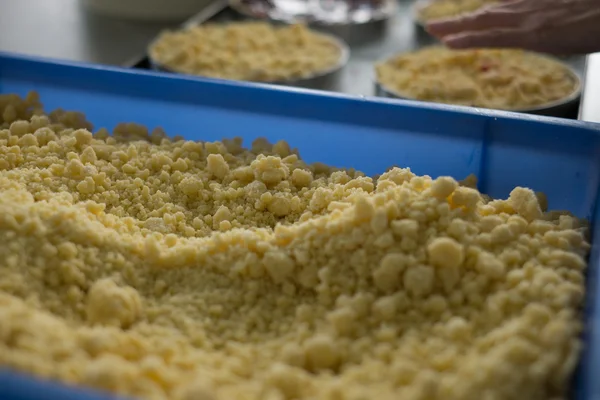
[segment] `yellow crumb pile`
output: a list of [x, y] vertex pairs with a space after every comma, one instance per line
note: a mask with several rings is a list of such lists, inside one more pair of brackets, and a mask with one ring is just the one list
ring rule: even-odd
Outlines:
[[152, 60], [162, 67], [177, 72], [217, 78], [266, 82], [280, 82], [308, 78], [325, 73], [340, 66], [346, 56], [338, 41], [329, 36], [318, 33], [302, 25], [277, 26], [262, 22], [239, 22], [226, 24], [215, 23], [190, 27], [183, 30], [163, 32], [148, 50]]
[[573, 97], [580, 89], [578, 78], [561, 62], [535, 53], [513, 49], [479, 49], [453, 50], [439, 46], [431, 46], [412, 52], [399, 54], [375, 66], [378, 81], [387, 90], [402, 97], [425, 101], [508, 110], [525, 110], [549, 105], [555, 102]]
[[467, 14], [478, 11], [487, 6], [495, 5], [502, 0], [421, 0], [415, 4], [417, 4], [416, 11], [416, 16], [419, 22], [426, 23], [438, 19], [458, 17]]
[[60, 112], [44, 117], [34, 95], [25, 100], [0, 96], [0, 316], [0, 364], [43, 377], [146, 399], [203, 400], [369, 400], [561, 399], [579, 354], [579, 309], [584, 293], [584, 256], [588, 248], [580, 222], [569, 215], [543, 212], [536, 195], [529, 189], [515, 188], [508, 199], [488, 201], [477, 191], [448, 177], [415, 176], [409, 169], [393, 168], [374, 179], [355, 172], [305, 164], [286, 143], [257, 140], [248, 151], [237, 139], [211, 143], [167, 139], [159, 130], [151, 134], [136, 125], [121, 125], [110, 138], [104, 129], [92, 134], [79, 114]]

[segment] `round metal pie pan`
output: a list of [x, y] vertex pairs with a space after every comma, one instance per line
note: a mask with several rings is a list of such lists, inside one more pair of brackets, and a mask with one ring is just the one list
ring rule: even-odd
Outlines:
[[[342, 40], [335, 36], [326, 33], [316, 32], [320, 35], [328, 39], [339, 49], [340, 55], [338, 63], [328, 68], [304, 77], [281, 81], [247, 81], [249, 82], [267, 84], [283, 85], [313, 89], [320, 89], [327, 88], [332, 85], [339, 77], [340, 73], [348, 62], [350, 54], [349, 46]], [[148, 58], [152, 69], [158, 71], [195, 76], [199, 77], [203, 75], [190, 74], [185, 72], [180, 72], [164, 66], [152, 58], [148, 50]], [[153, 46], [154, 42], [149, 45], [149, 50]]]
[[[544, 55], [537, 54], [538, 56], [543, 57], [558, 63], [566, 69], [573, 80], [575, 84], [575, 88], [573, 92], [561, 99], [555, 100], [538, 106], [522, 108], [504, 109], [500, 111], [507, 111], [538, 115], [561, 117], [568, 117], [574, 113], [578, 108], [583, 86], [583, 81], [579, 74], [571, 67], [555, 58]], [[423, 101], [400, 93], [388, 87], [381, 83], [375, 77], [375, 91], [376, 95], [382, 97], [416, 101]], [[375, 65], [389, 61], [392, 58], [389, 58]], [[441, 103], [435, 102], [438, 104], [450, 104], [448, 103]], [[476, 106], [472, 106], [478, 108], [484, 108]]]

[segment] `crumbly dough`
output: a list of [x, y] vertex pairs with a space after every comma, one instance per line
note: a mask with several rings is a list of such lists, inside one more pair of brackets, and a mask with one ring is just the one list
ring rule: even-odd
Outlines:
[[578, 88], [578, 82], [568, 68], [559, 62], [535, 53], [512, 49], [484, 49], [452, 50], [439, 46], [431, 46], [417, 51], [398, 55], [376, 66], [377, 80], [388, 90], [402, 97], [425, 101], [508, 110], [518, 110], [542, 106], [567, 97], [575, 93]]
[[416, 8], [416, 16], [419, 22], [424, 23], [438, 19], [451, 18], [477, 11], [486, 6], [498, 3], [498, 0], [434, 0], [428, 1], [426, 0], [422, 6]]
[[266, 82], [281, 82], [304, 78], [308, 78], [336, 67], [342, 60], [342, 50], [339, 45], [329, 37], [310, 30], [303, 25], [295, 25], [276, 27], [264, 22], [241, 22], [225, 24], [210, 24], [195, 26], [179, 31], [166, 31], [149, 47], [150, 57], [161, 66], [173, 71], [216, 78]]
[[[448, 177], [415, 176], [409, 169], [392, 168], [374, 180], [355, 171], [305, 164], [285, 142], [256, 141], [246, 150], [238, 139], [202, 143], [169, 138], [131, 123], [120, 126], [111, 138], [103, 128], [93, 134], [80, 114], [61, 112], [43, 116], [35, 94], [25, 100], [10, 96], [0, 97], [0, 277], [0, 364], [50, 379], [151, 400], [283, 400], [300, 399], [351, 400], [377, 399], [454, 400], [542, 400], [562, 398], [579, 355], [581, 327], [579, 311], [584, 294], [585, 255], [589, 248], [580, 221], [564, 213], [546, 213], [532, 190], [517, 187], [506, 200], [491, 200]], [[464, 183], [475, 186], [472, 176]]]

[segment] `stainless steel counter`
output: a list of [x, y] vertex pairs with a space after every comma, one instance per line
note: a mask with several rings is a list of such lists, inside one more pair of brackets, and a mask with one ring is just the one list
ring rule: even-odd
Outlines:
[[104, 17], [87, 12], [78, 0], [0, 0], [0, 50], [79, 61], [116, 65], [124, 64], [144, 51], [147, 43], [161, 30], [173, 24], [159, 24], [132, 22]]
[[[180, 24], [158, 24], [134, 22], [103, 17], [87, 12], [78, 0], [0, 0], [0, 50], [72, 60], [114, 65], [131, 65], [143, 55], [146, 45], [163, 29]], [[349, 32], [334, 32], [351, 42], [354, 60], [344, 69], [341, 85], [347, 93], [362, 95], [373, 95], [372, 75], [372, 64], [374, 60], [395, 53], [414, 49], [431, 42], [430, 38], [412, 23], [409, 7], [413, 0], [400, 0], [400, 13], [382, 29], [389, 30], [384, 35], [362, 31], [359, 36]], [[584, 120], [600, 122], [600, 54], [589, 58], [586, 76], [586, 87], [579, 116]], [[583, 74], [583, 57], [575, 57], [565, 60]]]

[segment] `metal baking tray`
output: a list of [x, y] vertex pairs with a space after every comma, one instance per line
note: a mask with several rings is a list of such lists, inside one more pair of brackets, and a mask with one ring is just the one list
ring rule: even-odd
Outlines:
[[[399, 0], [396, 14], [388, 19], [362, 24], [332, 25], [328, 26], [320, 25], [314, 25], [313, 29], [336, 36], [348, 44], [350, 48], [350, 54], [347, 65], [341, 70], [336, 78], [322, 83], [317, 89], [355, 95], [367, 96], [376, 95], [374, 66], [379, 61], [399, 53], [416, 50], [424, 46], [437, 43], [414, 19], [413, 10], [414, 0]], [[183, 27], [206, 22], [225, 22], [243, 20], [243, 16], [228, 6], [228, 0], [217, 0], [186, 22]], [[567, 64], [582, 77], [585, 63], [585, 57], [579, 57], [560, 58]], [[143, 55], [133, 62], [125, 66], [147, 69], [152, 69], [147, 56]], [[577, 108], [562, 117], [577, 119]]]

